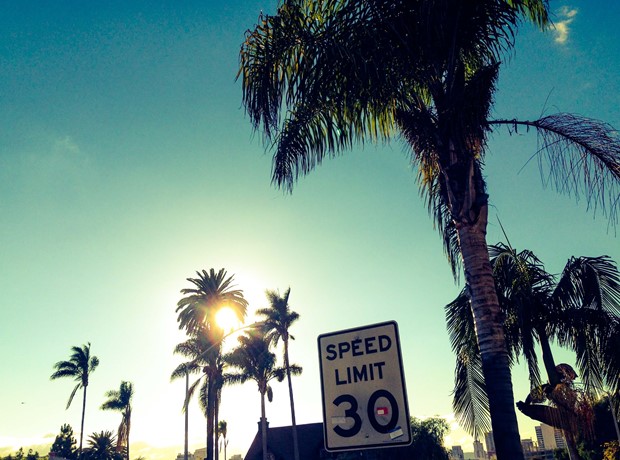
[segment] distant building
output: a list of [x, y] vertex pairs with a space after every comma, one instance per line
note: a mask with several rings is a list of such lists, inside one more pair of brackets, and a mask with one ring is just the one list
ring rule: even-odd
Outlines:
[[449, 451], [449, 456], [450, 460], [464, 460], [465, 456], [461, 446], [453, 446], [450, 452]]
[[206, 447], [205, 447], [203, 448], [202, 448], [195, 450], [193, 455], [194, 455], [195, 460], [204, 460], [206, 457]]
[[530, 439], [522, 439], [521, 442], [522, 448], [524, 453], [526, 453], [533, 452], [538, 450], [535, 446], [533, 441], [530, 437]]
[[496, 454], [496, 450], [492, 431], [490, 432], [485, 433], [485, 442], [488, 458], [494, 458]]
[[540, 425], [535, 427], [535, 430], [537, 438], [539, 449], [544, 450], [551, 450], [559, 448], [567, 448], [566, 443], [564, 439], [562, 431], [550, 426], [545, 424]]
[[477, 439], [476, 439], [473, 444], [474, 450], [474, 455], [476, 459], [482, 460], [486, 460], [487, 456], [482, 443]]
[[[176, 458], [176, 460], [185, 460], [185, 458], [184, 453], [179, 453]], [[197, 460], [196, 458], [194, 454], [188, 453], [188, 460]], [[203, 459], [198, 459], [198, 460], [202, 460]], [[204, 458], [203, 456], [202, 458]]]

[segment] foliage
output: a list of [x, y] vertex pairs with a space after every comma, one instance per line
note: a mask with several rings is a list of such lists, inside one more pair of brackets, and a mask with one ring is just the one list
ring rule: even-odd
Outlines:
[[37, 460], [40, 458], [39, 453], [30, 448], [27, 454], [24, 454], [23, 447], [19, 447], [21, 448], [13, 455], [9, 454], [7, 456], [0, 458], [3, 460]]
[[84, 450], [83, 455], [80, 460], [123, 460], [124, 456], [122, 452], [118, 452], [115, 447], [116, 441], [114, 434], [110, 431], [100, 431], [102, 432], [90, 434], [88, 441], [88, 447]]
[[[620, 370], [610, 357], [618, 353], [610, 340], [620, 321], [620, 274], [614, 262], [607, 256], [570, 258], [559, 278], [545, 271], [543, 264], [534, 254], [526, 250], [519, 252], [506, 245], [498, 244], [489, 248], [495, 283], [502, 313], [507, 348], [513, 362], [524, 356], [527, 364], [532, 391], [525, 401], [517, 404], [526, 415], [556, 427], [586, 436], [592, 432], [592, 400], [596, 391], [601, 391], [605, 385], [615, 385]], [[461, 424], [470, 432], [478, 434], [488, 430], [488, 406], [468, 294], [467, 286], [456, 299], [446, 307], [446, 316], [453, 349], [457, 355], [453, 406]], [[584, 383], [584, 389], [575, 387], [574, 380], [577, 375], [567, 364], [555, 365], [550, 345], [552, 340], [576, 353], [578, 370]], [[539, 343], [548, 382], [543, 384], [541, 380], [536, 349]], [[549, 402], [553, 407], [541, 405]]]
[[72, 427], [68, 424], [63, 424], [61, 427], [60, 434], [57, 435], [53, 444], [50, 450], [50, 454], [54, 454], [55, 456], [64, 458], [68, 460], [75, 460], [77, 457], [76, 441], [74, 435]]
[[620, 460], [620, 441], [614, 441], [603, 444], [604, 450], [603, 456], [603, 460]]
[[412, 442], [412, 446], [416, 454], [416, 458], [431, 460], [448, 460], [448, 454], [443, 444], [445, 436], [449, 430], [449, 426], [446, 420], [441, 418], [430, 418], [423, 420], [411, 417]]

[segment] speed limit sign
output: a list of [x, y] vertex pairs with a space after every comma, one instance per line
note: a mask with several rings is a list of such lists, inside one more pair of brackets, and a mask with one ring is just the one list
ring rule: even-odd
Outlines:
[[393, 321], [324, 334], [318, 337], [323, 404], [323, 423], [326, 450], [334, 451], [407, 445], [411, 443], [408, 407], [397, 323]]

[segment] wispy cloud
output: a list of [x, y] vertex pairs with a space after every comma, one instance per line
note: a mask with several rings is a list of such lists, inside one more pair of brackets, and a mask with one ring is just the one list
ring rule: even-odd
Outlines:
[[574, 20], [578, 12], [577, 8], [572, 8], [568, 6], [564, 6], [560, 8], [558, 14], [559, 20], [554, 24], [555, 42], [561, 45], [565, 44], [568, 39], [570, 31], [570, 25]]

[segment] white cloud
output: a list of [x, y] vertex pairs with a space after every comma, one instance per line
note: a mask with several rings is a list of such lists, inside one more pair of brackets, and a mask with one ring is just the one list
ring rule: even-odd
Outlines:
[[559, 44], [564, 44], [567, 42], [570, 31], [570, 25], [574, 20], [578, 12], [577, 8], [571, 8], [567, 6], [563, 6], [559, 11], [558, 16], [561, 19], [554, 24], [555, 42]]

